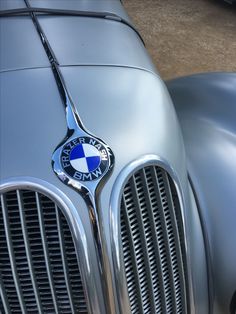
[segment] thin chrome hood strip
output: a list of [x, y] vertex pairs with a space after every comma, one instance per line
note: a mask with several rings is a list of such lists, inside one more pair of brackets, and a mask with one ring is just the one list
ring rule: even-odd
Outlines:
[[[99, 300], [100, 303], [99, 310], [93, 300], [94, 291], [91, 291], [91, 295], [88, 297], [90, 305], [91, 313], [102, 313], [105, 306], [107, 312], [110, 313], [110, 307], [114, 308], [114, 304], [110, 305], [111, 299], [109, 301], [108, 294], [107, 269], [104, 258], [107, 255], [106, 248], [103, 244], [103, 236], [101, 232], [101, 223], [99, 204], [98, 200], [100, 192], [110, 174], [114, 164], [114, 156], [109, 146], [105, 144], [102, 140], [96, 137], [86, 130], [82, 122], [70, 96], [67, 89], [62, 75], [60, 70], [58, 61], [43, 31], [35, 13], [31, 11], [31, 16], [44, 48], [50, 62], [52, 71], [63, 103], [65, 107], [66, 118], [68, 130], [66, 136], [56, 148], [52, 157], [52, 162], [53, 170], [61, 181], [76, 190], [83, 198], [87, 205], [89, 212], [91, 226], [95, 243], [97, 258], [100, 274], [100, 279], [105, 297], [103, 300]], [[104, 172], [99, 171], [95, 172], [94, 177], [89, 182], [85, 174], [85, 180], [81, 181], [78, 175], [78, 171], [75, 171], [74, 175], [69, 174], [65, 169], [67, 165], [64, 166], [62, 162], [62, 155], [64, 151], [68, 151], [67, 147], [78, 146], [85, 141], [85, 140], [97, 147], [102, 147], [101, 152], [99, 149], [99, 153], [104, 153], [100, 160], [105, 159]], [[24, 0], [26, 4], [27, 8], [31, 8], [28, 0]], [[83, 283], [86, 287], [86, 282]], [[87, 288], [88, 294], [90, 293]]]
[[73, 16], [84, 17], [101, 18], [116, 21], [128, 26], [129, 27], [134, 30], [139, 37], [140, 39], [143, 43], [145, 45], [144, 41], [137, 29], [126, 19], [125, 19], [118, 15], [114, 13], [108, 12], [96, 12], [90, 11], [72, 10], [56, 9], [28, 7], [26, 8], [14, 9], [8, 10], [4, 10], [0, 11], [0, 17], [20, 16], [22, 15], [34, 13], [39, 13], [49, 15]]

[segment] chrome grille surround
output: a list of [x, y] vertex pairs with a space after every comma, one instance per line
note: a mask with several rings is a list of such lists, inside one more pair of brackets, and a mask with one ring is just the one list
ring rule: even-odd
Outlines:
[[[184, 314], [194, 313], [193, 302], [192, 282], [189, 270], [189, 258], [187, 254], [187, 243], [185, 227], [183, 194], [177, 176], [167, 162], [154, 155], [148, 155], [132, 163], [120, 173], [114, 186], [111, 199], [110, 216], [113, 267], [115, 276], [114, 278], [120, 311], [124, 313], [133, 313], [137, 314], [150, 313], [179, 313]], [[164, 204], [169, 202], [165, 195], [166, 185], [163, 192], [156, 186], [159, 196], [151, 187], [155, 180], [158, 185], [158, 178], [153, 179], [155, 169], [169, 178], [164, 184], [171, 184], [171, 200], [177, 208], [169, 208]], [[161, 204], [162, 210], [157, 209]], [[159, 204], [154, 206], [158, 199]]]
[[[94, 287], [94, 284], [88, 259], [88, 250], [85, 233], [77, 211], [67, 197], [58, 189], [44, 181], [32, 178], [17, 178], [3, 183], [0, 188], [1, 196], [0, 226], [1, 232], [0, 237], [2, 258], [1, 265], [0, 305], [3, 309], [3, 313], [52, 313], [91, 313], [91, 308], [97, 307], [95, 297], [90, 303], [89, 292], [89, 287]], [[35, 221], [30, 221], [34, 216], [30, 210], [22, 210], [28, 196], [29, 206], [33, 196], [28, 193], [34, 194], [38, 223], [38, 230], [34, 225]], [[58, 239], [55, 235], [55, 220], [57, 226], [61, 226], [64, 232], [57, 233]], [[14, 198], [13, 203], [18, 206], [11, 206], [12, 213], [7, 211], [11, 197]], [[36, 237], [43, 232], [47, 233], [42, 238], [41, 243]], [[15, 223], [15, 230], [9, 225], [4, 224], [10, 219], [10, 223]], [[2, 263], [8, 259], [10, 266], [4, 268]], [[80, 261], [79, 266], [82, 276], [78, 278], [78, 258]], [[36, 274], [33, 268], [38, 262], [38, 273]], [[44, 262], [40, 259], [41, 253], [44, 249]], [[47, 226], [43, 225], [41, 219], [46, 220]], [[62, 239], [66, 242], [63, 249]], [[27, 223], [27, 229], [21, 228]], [[46, 259], [50, 259], [50, 263], [46, 263]], [[5, 244], [7, 251], [2, 249]], [[31, 230], [29, 235], [30, 226], [34, 226]], [[67, 266], [68, 273], [64, 274]], [[31, 249], [35, 245], [35, 252]], [[38, 285], [40, 279], [40, 293]], [[42, 214], [40, 218], [40, 208]], [[4, 244], [4, 236], [6, 240]]]

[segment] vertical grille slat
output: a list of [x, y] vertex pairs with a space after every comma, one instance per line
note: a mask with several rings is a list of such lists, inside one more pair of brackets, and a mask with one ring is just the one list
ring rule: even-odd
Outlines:
[[57, 301], [57, 297], [55, 292], [55, 288], [53, 280], [52, 271], [50, 265], [51, 265], [50, 260], [47, 241], [46, 236], [44, 225], [43, 217], [43, 213], [40, 199], [39, 194], [38, 192], [35, 192], [36, 200], [38, 215], [40, 230], [42, 238], [42, 242], [44, 253], [44, 257], [46, 265], [46, 269], [50, 287], [52, 297], [53, 301], [54, 309], [56, 313], [59, 313], [58, 305]]
[[153, 292], [154, 291], [153, 282], [152, 276], [150, 271], [148, 270], [151, 268], [150, 261], [148, 257], [148, 249], [147, 230], [146, 226], [144, 224], [144, 220], [142, 214], [143, 214], [142, 209], [142, 205], [143, 197], [145, 197], [145, 195], [140, 195], [140, 193], [138, 193], [138, 182], [135, 180], [138, 179], [134, 176], [133, 175], [131, 188], [132, 192], [132, 199], [134, 200], [135, 212], [136, 213], [139, 225], [140, 235], [143, 251], [142, 253], [144, 261], [144, 265], [146, 274], [147, 282], [147, 288], [148, 290], [146, 291], [148, 300], [151, 299], [148, 303], [148, 305], [144, 312], [146, 313], [150, 313], [150, 314], [155, 312], [155, 304]]
[[175, 281], [174, 280], [173, 266], [171, 250], [170, 235], [169, 229], [170, 227], [172, 232], [173, 225], [170, 221], [170, 214], [172, 211], [165, 204], [167, 200], [163, 194], [161, 190], [159, 178], [157, 172], [160, 169], [155, 168], [155, 172], [153, 173], [154, 177], [153, 183], [157, 192], [156, 197], [158, 203], [159, 213], [161, 220], [162, 234], [164, 238], [165, 251], [165, 255], [167, 262], [168, 271], [167, 273], [169, 278], [164, 285], [165, 289], [166, 296], [167, 302], [167, 310], [171, 307], [173, 308], [173, 311], [175, 314], [177, 309], [176, 306]]
[[[170, 178], [168, 176], [166, 172], [162, 170], [162, 175], [164, 179], [164, 183], [165, 189], [167, 196], [168, 204], [169, 208], [173, 208], [174, 210], [170, 212], [171, 218], [174, 223], [173, 222], [173, 227], [174, 233], [176, 236], [174, 237], [176, 260], [176, 264], [180, 269], [180, 273], [184, 273], [184, 265], [182, 256], [181, 251], [181, 241], [179, 234], [178, 225], [177, 220], [175, 214], [175, 210], [176, 210], [172, 195], [171, 194]], [[181, 287], [183, 287], [186, 289], [185, 285], [184, 278], [183, 276], [179, 276], [179, 272], [176, 272], [175, 275], [179, 279], [177, 280], [178, 284], [175, 288], [176, 308], [177, 312], [181, 312], [182, 310], [181, 305], [184, 304], [183, 294], [180, 293]]]
[[0, 213], [0, 313], [9, 314], [13, 313], [18, 314], [34, 313], [47, 314], [57, 313], [60, 314], [88, 314], [86, 301], [75, 247], [70, 229], [66, 219], [61, 209], [49, 198], [41, 193], [30, 190], [22, 190], [18, 188], [1, 194]]
[[5, 228], [5, 232], [7, 247], [10, 261], [10, 265], [13, 277], [13, 279], [20, 307], [22, 314], [26, 314], [26, 308], [24, 300], [22, 297], [23, 295], [19, 279], [14, 252], [13, 248], [11, 235], [10, 224], [8, 215], [6, 199], [5, 195], [1, 195], [1, 203], [3, 219], [4, 224]]
[[17, 192], [17, 196], [19, 211], [22, 229], [23, 237], [25, 248], [27, 261], [29, 269], [33, 291], [34, 293], [35, 299], [39, 313], [43, 312], [42, 311], [42, 308], [40, 299], [38, 297], [37, 293], [37, 289], [36, 282], [34, 274], [32, 258], [30, 249], [29, 244], [29, 239], [28, 239], [26, 223], [25, 212], [23, 206], [23, 202], [21, 193], [18, 189]]
[[[160, 167], [154, 165], [141, 168], [132, 175], [124, 187], [121, 205], [121, 218], [120, 223], [122, 244], [128, 293], [130, 301], [131, 313], [134, 314], [160, 314], [164, 313], [169, 314], [187, 314], [188, 310], [186, 285], [187, 277], [185, 270], [185, 266], [186, 254], [184, 245], [182, 241], [183, 237], [183, 227], [181, 217], [181, 210], [175, 187], [168, 173]], [[129, 269], [132, 264], [132, 270]]]
[[1, 310], [1, 306], [2, 308], [5, 312], [5, 313], [9, 313], [10, 311], [10, 307], [8, 302], [7, 295], [5, 291], [5, 289], [3, 285], [3, 282], [1, 276], [0, 277], [0, 312]]
[[[133, 298], [137, 299], [137, 301], [133, 302], [131, 302], [131, 308], [133, 303], [134, 307], [134, 310], [137, 311], [141, 308], [143, 309], [143, 303], [141, 291], [141, 287], [139, 279], [137, 274], [138, 274], [138, 269], [137, 265], [138, 264], [133, 261], [137, 260], [135, 246], [134, 241], [131, 230], [132, 230], [130, 220], [128, 215], [124, 215], [122, 218], [124, 219], [124, 222], [126, 226], [127, 232], [127, 240], [125, 241], [130, 241], [129, 244], [129, 250], [125, 255], [124, 259], [130, 258], [129, 257], [129, 253], [131, 253], [132, 259], [132, 263], [129, 267], [129, 274], [127, 270], [126, 275], [130, 277], [134, 276], [132, 286], [128, 287], [128, 289], [131, 295], [131, 288], [135, 287], [139, 289], [133, 294]], [[127, 213], [127, 206], [123, 196], [123, 205], [125, 208]]]
[[63, 233], [63, 229], [58, 207], [56, 206], [55, 208], [56, 212], [56, 216], [58, 229], [59, 241], [61, 254], [62, 258], [62, 262], [65, 278], [65, 282], [68, 295], [69, 299], [70, 306], [71, 310], [71, 314], [75, 314], [75, 310], [74, 306], [72, 293], [69, 281], [68, 274], [68, 268], [65, 250], [64, 248], [65, 246], [64, 236]]

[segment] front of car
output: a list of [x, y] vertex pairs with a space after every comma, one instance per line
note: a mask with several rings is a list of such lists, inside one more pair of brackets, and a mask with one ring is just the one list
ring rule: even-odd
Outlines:
[[59, 1], [2, 1], [1, 26], [1, 142], [0, 273], [0, 308], [3, 313], [84, 313], [209, 313], [211, 304], [210, 276], [206, 240], [204, 236], [195, 197], [188, 178], [184, 143], [178, 119], [167, 89], [149, 58], [141, 39], [131, 23], [119, 1]]

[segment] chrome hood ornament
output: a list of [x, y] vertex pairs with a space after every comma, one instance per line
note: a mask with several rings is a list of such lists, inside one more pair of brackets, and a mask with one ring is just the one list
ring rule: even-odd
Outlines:
[[84, 128], [76, 109], [66, 88], [63, 78], [58, 67], [55, 64], [53, 70], [60, 93], [65, 105], [68, 130], [65, 138], [59, 145], [54, 152], [52, 158], [53, 170], [62, 182], [72, 187], [83, 195], [89, 193], [92, 198], [95, 196], [97, 188], [104, 183], [114, 164], [114, 155], [110, 147], [100, 139], [92, 135]]

